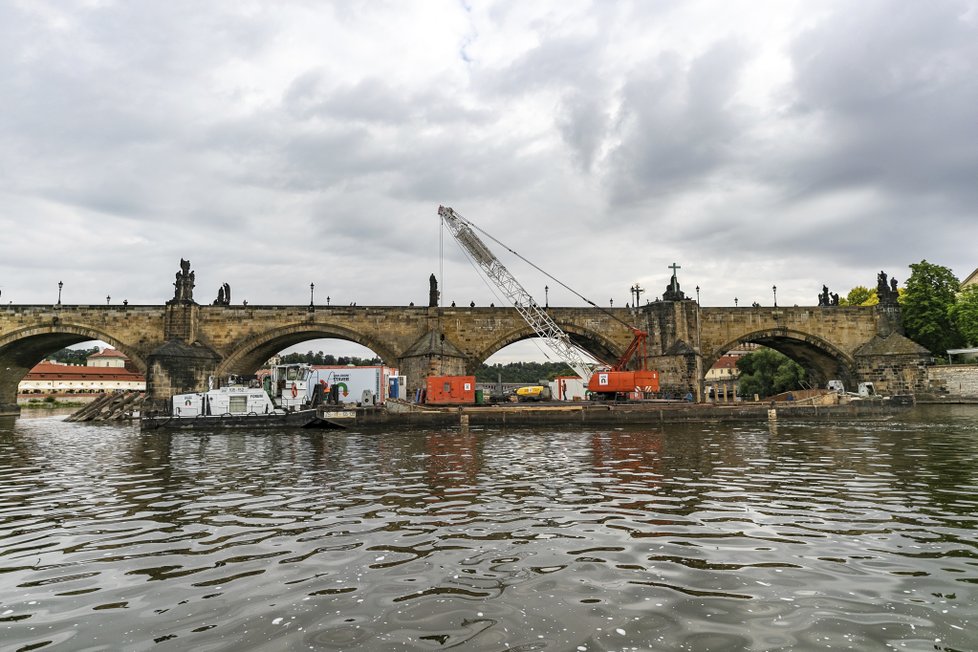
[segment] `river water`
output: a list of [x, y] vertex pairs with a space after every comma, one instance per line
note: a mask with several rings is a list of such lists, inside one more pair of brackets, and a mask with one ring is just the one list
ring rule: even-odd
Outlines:
[[70, 424], [55, 416], [0, 420], [0, 645], [3, 650], [514, 650], [527, 651], [670, 650], [978, 650], [978, 406], [919, 407], [884, 421], [688, 424], [652, 427], [457, 430], [343, 433], [142, 433], [134, 426]]

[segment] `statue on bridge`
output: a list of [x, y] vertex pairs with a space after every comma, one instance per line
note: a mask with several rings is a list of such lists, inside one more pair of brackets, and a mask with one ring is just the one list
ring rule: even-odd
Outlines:
[[231, 291], [229, 283], [224, 283], [219, 290], [217, 298], [213, 303], [213, 305], [231, 306]]
[[193, 289], [195, 286], [195, 274], [190, 268], [190, 261], [181, 259], [180, 264], [181, 271], [176, 273], [176, 279], [174, 283], [175, 291], [173, 299], [167, 302], [168, 304], [183, 303], [193, 303]]
[[432, 273], [429, 279], [429, 307], [437, 307], [439, 298], [439, 292], [437, 288], [437, 280], [434, 274]]
[[669, 285], [667, 286], [662, 298], [666, 301], [681, 301], [686, 299], [684, 292], [681, 291], [676, 272], [676, 271], [682, 267], [673, 263], [669, 268], [673, 270], [673, 273]]
[[822, 292], [818, 297], [818, 306], [823, 307], [836, 306], [840, 305], [839, 295], [836, 293], [830, 293], [827, 286], [823, 284]]
[[898, 284], [896, 278], [890, 279], [889, 284], [887, 282], [887, 276], [885, 272], [881, 271], [878, 275], [877, 284], [877, 294], [880, 304], [895, 305], [898, 303]]

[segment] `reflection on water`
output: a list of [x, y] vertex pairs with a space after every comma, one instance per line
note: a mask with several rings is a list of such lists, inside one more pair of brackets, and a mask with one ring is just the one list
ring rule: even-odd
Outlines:
[[866, 649], [965, 650], [978, 649], [978, 408], [916, 409], [892, 421], [863, 423], [689, 424], [656, 429], [431, 431], [412, 433], [140, 433], [136, 427], [68, 424], [54, 417], [0, 421], [0, 612], [4, 649], [387, 650], [676, 650]]

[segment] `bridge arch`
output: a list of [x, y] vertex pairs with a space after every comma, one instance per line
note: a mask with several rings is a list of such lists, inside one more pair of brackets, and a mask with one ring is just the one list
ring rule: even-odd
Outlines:
[[838, 378], [850, 383], [856, 378], [856, 362], [850, 354], [820, 337], [799, 331], [782, 328], [759, 330], [744, 334], [717, 348], [704, 357], [703, 370], [710, 369], [722, 355], [744, 343], [755, 343], [780, 352], [801, 365], [819, 385], [823, 385], [830, 379]]
[[91, 340], [104, 341], [125, 354], [141, 373], [145, 374], [147, 369], [145, 357], [142, 353], [108, 333], [93, 327], [76, 324], [58, 324], [30, 327], [14, 331], [0, 337], [0, 361], [9, 361], [28, 370], [41, 361], [47, 356], [68, 346]]
[[[573, 344], [594, 357], [599, 361], [612, 362], [618, 359], [621, 354], [618, 346], [611, 340], [599, 333], [568, 323], [557, 323], [560, 327], [569, 337]], [[473, 367], [477, 367], [494, 354], [503, 348], [517, 342], [538, 337], [536, 333], [527, 325], [501, 334], [481, 350], [476, 353], [475, 358], [472, 362]]]
[[327, 338], [345, 339], [373, 350], [387, 365], [396, 365], [397, 356], [392, 350], [372, 338], [352, 330], [340, 326], [325, 324], [296, 323], [274, 329], [248, 339], [230, 351], [218, 366], [216, 373], [219, 377], [231, 374], [248, 374], [253, 373], [275, 354], [286, 348], [306, 341]]
[[7, 411], [14, 413], [18, 411], [16, 403], [18, 385], [31, 369], [48, 355], [71, 345], [91, 340], [100, 340], [110, 344], [126, 355], [139, 370], [145, 374], [147, 369], [144, 356], [138, 351], [104, 331], [84, 325], [56, 323], [19, 329], [8, 333], [0, 337], [0, 413]]

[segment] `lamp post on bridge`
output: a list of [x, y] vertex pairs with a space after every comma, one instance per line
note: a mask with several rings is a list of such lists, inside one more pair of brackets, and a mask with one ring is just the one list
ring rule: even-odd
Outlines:
[[700, 303], [700, 286], [696, 285], [695, 289], [697, 296], [697, 304], [699, 307]]
[[310, 310], [314, 309], [314, 283], [310, 283], [310, 301], [309, 308]]
[[330, 304], [330, 297], [329, 294], [326, 298], [327, 304], [328, 307]]
[[777, 300], [776, 295], [777, 289], [776, 285], [773, 285], [772, 287], [774, 302], [774, 307], [777, 308]]
[[110, 305], [111, 300], [111, 296], [109, 295], [107, 295], [106, 299], [107, 305]]
[[549, 286], [545, 284], [545, 308], [549, 308], [549, 296], [548, 298], [549, 292]]
[[60, 281], [58, 283], [58, 297], [57, 304], [60, 308], [61, 304], [61, 297], [62, 293], [63, 283], [64, 282]]

